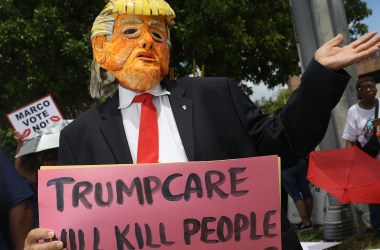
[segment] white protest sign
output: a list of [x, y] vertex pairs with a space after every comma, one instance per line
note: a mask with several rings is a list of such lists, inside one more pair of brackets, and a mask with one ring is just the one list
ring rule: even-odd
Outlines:
[[35, 136], [36, 132], [47, 127], [47, 126], [52, 124], [54, 122], [58, 122], [64, 119], [63, 118], [60, 112], [50, 94], [31, 103], [11, 112], [6, 115], [14, 130], [18, 131], [23, 134], [24, 138], [31, 138]]

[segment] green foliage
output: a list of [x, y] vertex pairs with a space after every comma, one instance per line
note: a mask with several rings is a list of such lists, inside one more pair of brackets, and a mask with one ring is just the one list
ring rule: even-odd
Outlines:
[[360, 0], [344, 0], [347, 22], [348, 23], [350, 27], [349, 31], [351, 36], [353, 40], [357, 40], [356, 39], [358, 35], [362, 35], [368, 32], [368, 26], [364, 24], [360, 23], [360, 21], [369, 16], [372, 14], [372, 10], [368, 9], [367, 6], [366, 2], [364, 2]]
[[[177, 0], [174, 5], [177, 15], [175, 28], [173, 34], [175, 41], [173, 47], [173, 62], [178, 76], [192, 73], [192, 61], [196, 58], [197, 66], [205, 65], [206, 76], [231, 76], [236, 82], [251, 81], [256, 84], [263, 81], [270, 87], [286, 83], [290, 75], [299, 73], [297, 49], [294, 40], [294, 35], [288, 0], [268, 1], [257, 1], [241, 0], [237, 5], [235, 1], [212, 0], [188, 1]], [[188, 62], [185, 67], [178, 66], [184, 62]]]
[[0, 129], [0, 146], [10, 152], [13, 144], [12, 130], [5, 118], [5, 114], [48, 94], [52, 95], [65, 118], [73, 118], [90, 105], [94, 103], [90, 98], [87, 90], [90, 75], [89, 70], [91, 59], [91, 51], [89, 33], [93, 20], [103, 7], [105, 2], [99, 1], [77, 1], [39, 0], [41, 1], [1, 0], [0, 9], [0, 76], [1, 82], [0, 91], [1, 107]]
[[263, 98], [255, 103], [257, 107], [261, 109], [263, 113], [268, 114], [268, 115], [275, 114], [284, 107], [286, 103], [290, 96], [289, 92], [287, 89], [283, 89], [278, 92], [277, 96], [276, 97], [267, 99]]

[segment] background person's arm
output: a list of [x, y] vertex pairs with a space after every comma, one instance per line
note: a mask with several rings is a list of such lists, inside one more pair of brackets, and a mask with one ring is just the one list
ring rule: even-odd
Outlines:
[[348, 147], [355, 146], [355, 142], [354, 142], [347, 140], [346, 141], [346, 147]]
[[30, 200], [26, 199], [12, 207], [9, 211], [9, 229], [12, 242], [14, 250], [20, 250], [24, 249], [24, 241], [28, 233], [33, 227], [33, 211]]

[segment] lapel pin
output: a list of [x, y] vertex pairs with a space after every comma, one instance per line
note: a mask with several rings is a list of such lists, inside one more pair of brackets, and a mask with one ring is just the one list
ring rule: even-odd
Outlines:
[[187, 108], [186, 104], [185, 106], [184, 104], [182, 107], [183, 110], [186, 110]]

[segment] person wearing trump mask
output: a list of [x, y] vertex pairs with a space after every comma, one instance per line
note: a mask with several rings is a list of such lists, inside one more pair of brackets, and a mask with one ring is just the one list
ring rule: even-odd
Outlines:
[[[275, 117], [266, 116], [259, 110], [231, 79], [220, 77], [166, 79], [169, 69], [170, 46], [170, 29], [173, 25], [175, 14], [171, 7], [163, 0], [111, 0], [93, 23], [91, 38], [94, 58], [91, 75], [90, 92], [94, 98], [107, 97], [107, 101], [83, 113], [61, 132], [59, 155], [61, 165], [126, 164], [202, 161], [208, 161], [270, 155], [280, 155], [283, 168], [291, 166], [316, 147], [325, 134], [331, 113], [344, 91], [350, 77], [343, 68], [378, 52], [380, 39], [374, 31], [345, 46], [340, 46], [343, 42], [343, 36], [339, 34], [318, 49], [302, 77], [300, 86], [292, 95], [283, 110]], [[26, 249], [63, 249], [63, 243], [59, 240], [50, 241], [56, 233], [49, 229], [39, 228], [31, 231], [26, 240]], [[298, 239], [286, 216], [282, 216], [281, 226], [283, 250], [302, 249]], [[143, 129], [140, 125], [140, 115], [143, 116], [145, 102], [149, 106], [146, 110], [157, 111], [157, 124], [148, 125], [148, 132], [138, 133]], [[145, 133], [152, 133], [152, 141], [141, 139]], [[42, 238], [49, 242], [41, 242]]]

